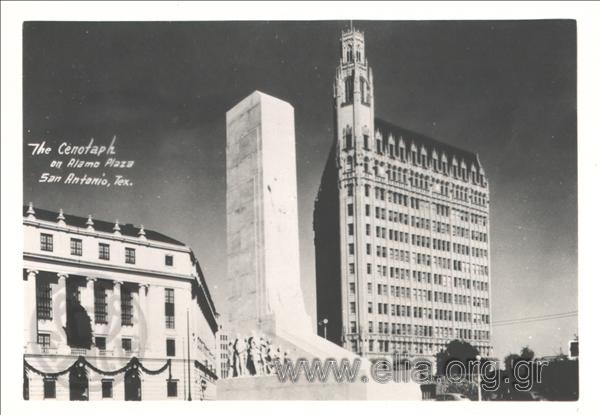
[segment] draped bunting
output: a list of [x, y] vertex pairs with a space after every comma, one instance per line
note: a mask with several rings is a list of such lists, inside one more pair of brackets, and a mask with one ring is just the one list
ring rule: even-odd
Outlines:
[[72, 364], [65, 369], [57, 372], [45, 372], [34, 367], [24, 359], [24, 367], [41, 376], [55, 378], [69, 373], [72, 369], [77, 367], [82, 368], [87, 367], [97, 373], [107, 376], [114, 376], [132, 369], [136, 370], [140, 369], [145, 373], [151, 375], [156, 375], [162, 373], [168, 368], [169, 370], [169, 379], [171, 379], [171, 359], [167, 359], [166, 363], [161, 367], [155, 370], [147, 368], [141, 363], [137, 357], [133, 356], [126, 365], [119, 369], [111, 371], [105, 371], [96, 367], [86, 360], [85, 356], [79, 356]]

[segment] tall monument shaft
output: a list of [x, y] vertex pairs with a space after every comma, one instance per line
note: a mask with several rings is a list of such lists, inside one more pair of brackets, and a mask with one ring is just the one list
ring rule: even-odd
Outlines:
[[227, 127], [227, 242], [228, 268], [226, 282], [228, 293], [228, 318], [231, 333], [249, 334], [253, 331], [273, 332], [272, 325], [297, 325], [299, 320], [309, 327], [308, 317], [305, 311], [300, 282], [294, 119], [294, 108], [286, 102], [256, 91], [228, 111], [226, 115]]

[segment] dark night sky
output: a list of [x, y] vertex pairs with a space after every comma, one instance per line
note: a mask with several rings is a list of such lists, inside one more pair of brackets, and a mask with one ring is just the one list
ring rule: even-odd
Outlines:
[[[332, 137], [332, 82], [338, 60], [338, 37], [346, 22], [32, 23], [24, 25], [24, 199], [42, 207], [124, 222], [140, 223], [188, 243], [199, 257], [217, 304], [223, 308], [220, 280], [226, 272], [225, 211], [225, 112], [252, 91], [260, 90], [289, 102], [295, 106], [302, 271], [307, 307], [314, 314], [314, 255], [312, 241], [312, 207]], [[560, 21], [430, 22], [354, 22], [365, 33], [367, 57], [374, 71], [376, 116], [478, 153], [489, 178], [491, 191], [491, 238], [493, 319], [497, 321], [577, 310], [577, 227], [576, 30], [574, 21]], [[86, 145], [91, 136], [105, 144], [116, 134], [118, 158], [136, 160], [136, 165], [128, 174], [136, 184], [131, 188], [100, 188], [36, 183], [51, 161], [48, 157], [31, 157], [26, 143], [45, 141], [52, 146], [64, 141]], [[539, 355], [555, 354], [577, 330], [576, 318], [494, 327], [495, 354], [500, 357], [527, 344]]]

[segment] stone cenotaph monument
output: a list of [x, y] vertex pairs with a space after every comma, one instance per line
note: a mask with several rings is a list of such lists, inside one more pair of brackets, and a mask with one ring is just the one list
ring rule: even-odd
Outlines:
[[234, 377], [217, 381], [217, 398], [226, 400], [241, 399], [413, 399], [421, 399], [421, 394], [417, 384], [409, 383], [381, 385], [370, 379], [370, 383], [360, 379], [369, 375], [370, 362], [363, 360], [360, 375], [356, 383], [310, 382], [304, 379], [297, 383], [281, 382], [275, 374], [253, 368], [245, 370], [254, 350], [258, 350], [257, 339], [278, 350], [294, 362], [297, 358], [316, 359], [349, 359], [352, 363], [358, 356], [318, 336], [313, 332], [310, 318], [305, 309], [300, 279], [294, 115], [294, 108], [288, 103], [255, 90], [226, 113], [227, 133], [226, 156], [227, 192], [227, 273], [224, 286], [228, 293], [224, 312], [227, 331], [238, 343], [230, 348], [238, 350], [244, 338], [243, 349], [250, 350], [247, 357], [237, 359]]

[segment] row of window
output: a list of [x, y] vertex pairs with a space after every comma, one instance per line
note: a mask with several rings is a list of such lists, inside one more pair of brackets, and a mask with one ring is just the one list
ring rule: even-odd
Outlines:
[[[432, 228], [435, 232], [442, 233], [450, 233], [450, 224], [421, 217], [410, 215], [410, 226], [417, 229], [431, 230]], [[395, 223], [399, 223], [408, 225], [409, 215], [376, 206], [375, 209], [375, 219], [386, 220]], [[470, 238], [477, 241], [487, 242], [487, 233], [474, 230], [470, 232], [468, 228], [452, 225], [452, 236], [462, 237], [468, 239]], [[354, 217], [354, 206], [352, 202], [347, 205], [347, 213], [348, 217]], [[371, 205], [365, 203], [365, 216], [370, 216], [371, 209]], [[384, 231], [377, 236], [386, 239], [386, 227], [381, 227]], [[366, 235], [370, 236], [370, 224], [366, 224]], [[349, 228], [349, 234], [354, 235], [354, 228]], [[417, 203], [420, 200], [414, 199]], [[389, 238], [392, 239], [391, 232]]]
[[[368, 334], [374, 334], [411, 336], [432, 337], [454, 337], [455, 333], [458, 338], [462, 339], [485, 340], [489, 340], [489, 330], [480, 330], [446, 327], [434, 327], [425, 325], [402, 323], [378, 322], [377, 333], [374, 329], [374, 321], [368, 321]], [[358, 334], [357, 321], [350, 321], [349, 334]]]
[[[432, 301], [432, 292], [434, 302], [451, 304], [466, 305], [471, 304], [472, 297], [472, 305], [476, 307], [489, 307], [489, 299], [480, 297], [473, 297], [461, 294], [453, 294], [448, 292], [427, 290], [423, 289], [406, 287], [402, 286], [389, 285], [389, 295], [393, 297], [409, 299], [414, 296], [414, 300], [428, 301]], [[388, 295], [388, 284], [377, 284], [377, 295], [384, 296]], [[356, 294], [356, 284], [353, 282], [349, 282], [349, 294]], [[369, 282], [367, 285], [367, 294], [373, 294], [373, 284]], [[353, 308], [352, 303], [350, 308]]]
[[[389, 315], [393, 317], [410, 317], [426, 319], [433, 319], [435, 315], [438, 320], [438, 314], [434, 314], [432, 308], [399, 304], [382, 303], [377, 302], [377, 315]], [[468, 322], [489, 324], [489, 314], [474, 314], [472, 319], [472, 313], [461, 311], [454, 311], [454, 319], [452, 316], [452, 311], [446, 310], [447, 314], [444, 320], [460, 322]], [[356, 303], [352, 300], [349, 304], [349, 313], [352, 315], [356, 314]], [[368, 314], [374, 314], [373, 302], [367, 302], [367, 310]], [[426, 290], [415, 290], [415, 299], [417, 298], [417, 294], [422, 295], [417, 292]], [[428, 301], [432, 301], [430, 297]]]
[[[378, 353], [385, 353], [391, 350], [404, 351], [417, 354], [432, 354], [433, 352], [442, 350], [444, 346], [439, 344], [435, 350], [433, 344], [429, 343], [382, 340], [377, 340], [378, 348]], [[454, 337], [452, 333], [452, 328], [437, 327], [435, 337], [438, 338], [442, 337], [447, 338]], [[489, 332], [485, 331], [473, 330], [473, 340], [489, 340]], [[369, 338], [368, 343], [368, 352], [374, 352], [374, 348], [375, 340]], [[357, 340], [350, 340], [351, 346], [353, 352], [358, 352], [358, 345]], [[459, 338], [466, 339], [471, 333], [462, 331], [456, 333], [460, 334]], [[483, 346], [482, 351], [484, 355], [488, 355], [489, 351]]]
[[[56, 378], [52, 377], [45, 377], [43, 381], [43, 393], [44, 399], [56, 399]], [[113, 389], [114, 379], [106, 378], [101, 380], [102, 398], [113, 398]], [[167, 397], [177, 397], [178, 391], [178, 379], [167, 379]]]
[[[40, 236], [40, 248], [42, 251], [53, 252], [53, 234], [41, 233]], [[70, 238], [70, 253], [74, 256], [83, 256], [83, 240], [76, 238]], [[98, 245], [99, 259], [106, 260], [110, 260], [110, 244], [100, 242]], [[135, 248], [125, 247], [125, 263], [130, 264], [136, 264], [136, 252]], [[174, 260], [173, 255], [165, 254], [165, 266], [173, 266]]]
[[[435, 215], [449, 217], [451, 211], [454, 219], [465, 222], [469, 222], [469, 217], [474, 224], [486, 226], [487, 220], [485, 216], [474, 214], [470, 214], [466, 211], [455, 209], [443, 204], [432, 202], [432, 204], [435, 208]], [[400, 193], [392, 191], [388, 191], [388, 202], [401, 205], [415, 209], [426, 208], [430, 205], [428, 202], [415, 197], [409, 197]], [[374, 186], [376, 200], [385, 201], [385, 189]], [[376, 218], [385, 219], [385, 210], [382, 208], [381, 214], [376, 207]], [[353, 184], [347, 186], [348, 196], [353, 196]], [[365, 194], [368, 198], [370, 186], [365, 184]], [[366, 211], [366, 215], [369, 216], [370, 207]]]
[[[52, 320], [53, 316], [52, 307], [52, 285], [47, 279], [41, 278], [36, 278], [36, 307], [38, 320]], [[105, 284], [97, 281], [94, 284], [94, 322], [97, 324], [108, 324], [107, 288]], [[125, 284], [121, 284], [120, 289], [121, 325], [125, 326], [129, 325], [133, 325], [133, 293], [132, 288]], [[172, 329], [175, 328], [175, 308], [174, 289], [170, 288], [165, 288], [165, 320], [166, 328]], [[78, 287], [68, 286], [67, 290], [75, 290], [75, 292], [67, 292], [68, 298], [75, 298], [80, 302], [80, 295]]]
[[[47, 352], [51, 347], [51, 335], [48, 333], [38, 333], [37, 338], [37, 342], [43, 352]], [[166, 357], [172, 357], [176, 356], [176, 343], [175, 339], [169, 338], [166, 341]], [[105, 351], [107, 343], [107, 336], [94, 336], [94, 343], [98, 350]], [[121, 349], [126, 352], [133, 352], [132, 343], [132, 338], [128, 337], [121, 337]]]
[[[402, 162], [407, 163], [411, 163], [415, 166], [432, 169], [436, 172], [458, 179], [465, 181], [471, 180], [474, 184], [484, 184], [483, 179], [483, 175], [473, 169], [469, 173], [465, 165], [459, 166], [454, 158], [450, 166], [445, 159], [438, 159], [434, 153], [429, 160], [427, 151], [422, 146], [420, 154], [414, 146], [408, 152], [403, 145], [396, 145], [388, 140], [383, 141], [377, 137], [375, 140], [377, 153], [382, 154], [386, 153], [392, 159], [398, 159]], [[348, 151], [352, 149], [352, 129], [349, 125], [344, 131], [345, 142], [345, 146], [344, 150]], [[406, 169], [399, 168], [388, 163], [388, 176], [393, 177], [397, 171], [406, 174]], [[363, 149], [369, 152], [369, 134], [363, 134]], [[351, 94], [353, 89], [352, 87], [351, 78], [346, 78], [346, 94]], [[353, 165], [351, 156], [347, 157], [347, 164], [351, 169]], [[365, 156], [365, 165], [369, 159]], [[346, 99], [347, 103], [348, 95], [346, 95]]]
[[[433, 283], [437, 285], [450, 286], [453, 279], [454, 283], [454, 287], [458, 288], [475, 289], [484, 291], [488, 291], [488, 283], [481, 281], [466, 279], [468, 278], [455, 277], [434, 273], [433, 276]], [[390, 267], [377, 264], [376, 268], [378, 277], [387, 277], [388, 271], [390, 277], [404, 280], [409, 279], [411, 274], [409, 269], [396, 267]], [[432, 280], [432, 273], [424, 271], [414, 270], [412, 271], [413, 281], [415, 282], [431, 284]], [[353, 276], [355, 273], [355, 263], [349, 263], [349, 273]], [[367, 274], [372, 275], [372, 264], [367, 262]]]
[[[488, 275], [489, 269], [487, 265], [474, 264], [465, 261], [457, 260], [451, 260], [450, 258], [434, 256], [420, 253], [413, 253], [412, 263], [418, 265], [431, 266], [433, 257], [433, 263], [434, 267], [444, 269], [453, 269], [453, 270], [467, 273], [471, 272], [476, 275]], [[410, 252], [393, 248], [388, 248], [384, 246], [376, 245], [375, 256], [383, 258], [388, 258], [388, 251], [390, 260], [406, 262], [411, 263]], [[415, 241], [421, 244], [416, 246], [429, 247], [429, 242], [430, 238], [426, 237], [421, 237], [417, 235]], [[348, 256], [355, 256], [355, 247], [354, 243], [348, 243]], [[372, 245], [366, 242], [366, 255], [372, 255]], [[354, 263], [351, 263], [349, 269], [350, 275], [355, 273]], [[369, 266], [366, 274], [370, 274]]]

